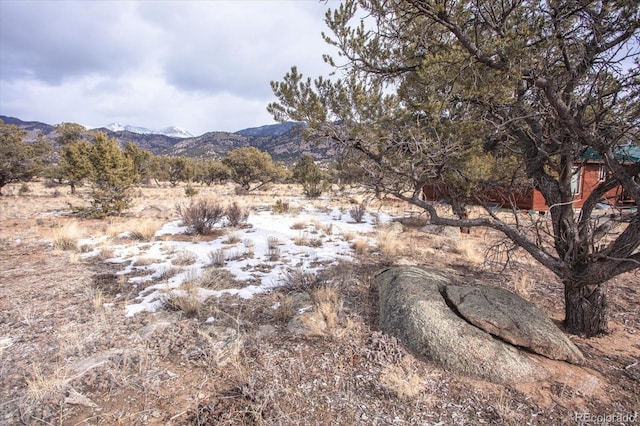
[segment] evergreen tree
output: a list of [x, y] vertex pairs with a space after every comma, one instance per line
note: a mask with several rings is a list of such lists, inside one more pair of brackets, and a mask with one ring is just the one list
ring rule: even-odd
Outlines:
[[304, 155], [293, 167], [292, 174], [293, 172], [293, 179], [298, 183], [303, 184], [303, 191], [306, 196], [310, 198], [318, 198], [322, 193], [324, 176], [322, 172], [313, 159], [313, 158], [308, 155]]
[[226, 180], [230, 177], [230, 171], [228, 167], [220, 161], [211, 159], [205, 161], [198, 167], [199, 171], [199, 175], [198, 179], [202, 182], [209, 186], [215, 182], [222, 182]]
[[185, 157], [173, 157], [168, 159], [168, 179], [172, 186], [176, 186], [178, 182], [182, 181], [185, 182], [190, 182], [195, 175], [195, 170], [193, 160]]
[[102, 132], [96, 132], [89, 156], [92, 167], [91, 170], [90, 181], [92, 185], [92, 204], [91, 215], [98, 217], [103, 217], [109, 215], [119, 214], [131, 205], [130, 187], [137, 181], [138, 177], [135, 171], [133, 161], [125, 155], [115, 139], [109, 138]]
[[28, 134], [26, 131], [15, 125], [6, 124], [0, 119], [0, 196], [3, 187], [9, 183], [29, 180], [43, 169], [43, 165], [47, 162], [51, 149], [50, 144], [41, 137], [37, 142], [29, 144], [23, 141], [24, 137]]
[[136, 145], [130, 142], [127, 142], [124, 149], [124, 155], [132, 161], [135, 173], [139, 180], [149, 180], [154, 156], [152, 152], [140, 148]]
[[[230, 177], [232, 181], [238, 184], [245, 190], [257, 189], [266, 184], [283, 179], [287, 176], [287, 170], [283, 165], [274, 163], [270, 155], [254, 147], [245, 147], [230, 151], [222, 162], [230, 171]], [[257, 183], [257, 187], [251, 188], [253, 183]]]
[[[640, 52], [638, 48], [640, 13], [637, 2], [514, 0], [453, 0], [448, 2], [416, 0], [347, 0], [325, 17], [332, 35], [324, 35], [326, 41], [338, 49], [343, 64], [326, 55], [325, 60], [340, 70], [339, 80], [305, 79], [294, 66], [281, 82], [271, 82], [278, 101], [267, 107], [277, 120], [307, 121], [309, 138], [330, 139], [346, 148], [366, 175], [369, 187], [383, 190], [425, 209], [434, 224], [470, 227], [479, 226], [495, 228], [555, 274], [565, 287], [565, 323], [569, 332], [592, 336], [607, 330], [606, 281], [640, 266], [640, 161], [624, 162], [619, 154], [621, 144], [640, 145]], [[481, 195], [496, 189], [513, 193], [524, 183], [541, 192], [549, 208], [549, 222], [538, 222], [528, 229], [515, 210], [511, 221], [494, 215]], [[604, 224], [594, 210], [602, 195], [619, 185], [636, 201], [636, 212], [605, 219], [618, 221], [623, 230], [611, 244], [599, 244]], [[608, 173], [583, 203], [579, 216], [574, 213], [572, 184], [576, 167], [588, 149], [603, 159]], [[450, 202], [459, 219], [443, 217], [432, 203], [421, 197], [426, 184], [437, 186]], [[487, 216], [467, 220], [466, 205], [471, 203], [487, 206]]]
[[86, 179], [93, 175], [93, 166], [90, 155], [93, 148], [91, 144], [85, 140], [78, 140], [71, 142], [67, 142], [62, 149], [60, 161], [60, 171], [62, 176], [67, 179], [71, 189], [72, 194], [76, 194], [76, 186]]

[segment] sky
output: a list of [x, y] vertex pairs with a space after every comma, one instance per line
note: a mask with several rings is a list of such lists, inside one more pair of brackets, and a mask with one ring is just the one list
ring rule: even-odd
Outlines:
[[0, 0], [0, 115], [16, 117], [25, 121], [38, 121], [53, 124], [75, 122], [90, 128], [105, 126], [114, 122], [157, 130], [176, 125], [197, 136], [210, 131], [233, 131], [275, 123], [265, 107], [275, 100], [269, 81], [281, 80], [294, 64], [306, 77], [328, 76], [332, 69], [322, 61], [322, 54], [333, 52], [320, 35], [325, 30], [324, 15], [327, 9], [338, 7], [339, 1], [295, 0], [122, 1], [94, 1]]

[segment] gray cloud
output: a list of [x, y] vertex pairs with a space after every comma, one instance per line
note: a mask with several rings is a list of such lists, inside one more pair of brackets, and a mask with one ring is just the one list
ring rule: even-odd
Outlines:
[[[321, 54], [329, 49], [320, 38], [326, 4], [314, 1], [146, 1], [132, 2], [110, 1], [26, 1], [0, 0], [0, 114], [49, 122], [74, 121], [89, 125], [104, 125], [113, 120], [147, 127], [182, 126], [194, 133], [215, 130], [234, 130], [270, 122], [265, 110], [272, 97], [269, 82], [281, 78], [293, 64], [312, 77], [330, 71], [322, 65]], [[330, 0], [329, 6], [338, 4]]]
[[89, 73], [101, 73], [116, 74], [136, 65], [145, 56], [139, 54], [152, 48], [151, 41], [154, 29], [132, 19], [129, 13], [133, 5], [125, 2], [117, 4], [117, 8], [113, 7], [114, 3], [102, 2], [55, 2], [1, 1], [0, 6], [0, 45], [2, 57], [2, 79], [17, 79], [29, 77], [52, 84], [58, 84], [66, 78], [72, 78]]

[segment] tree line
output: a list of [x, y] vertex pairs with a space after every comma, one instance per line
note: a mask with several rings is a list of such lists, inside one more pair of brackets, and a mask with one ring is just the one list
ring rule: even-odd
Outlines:
[[244, 147], [230, 150], [223, 159], [207, 159], [156, 155], [129, 142], [122, 146], [102, 132], [90, 132], [81, 125], [74, 123], [62, 123], [56, 126], [56, 150], [43, 136], [33, 143], [24, 142], [26, 131], [15, 125], [6, 124], [0, 121], [0, 194], [3, 187], [12, 182], [26, 182], [37, 176], [68, 185], [72, 194], [76, 194], [78, 186], [90, 185], [91, 208], [82, 210], [95, 218], [119, 214], [131, 206], [131, 188], [136, 185], [169, 182], [172, 187], [182, 183], [199, 183], [209, 186], [216, 183], [233, 182], [237, 184], [237, 192], [247, 192], [259, 189], [270, 183], [294, 182], [302, 185], [304, 194], [311, 198], [320, 196], [330, 182], [340, 176], [349, 174], [321, 168], [310, 156], [304, 156], [297, 162], [289, 167], [282, 163], [274, 161], [270, 155], [254, 147]]

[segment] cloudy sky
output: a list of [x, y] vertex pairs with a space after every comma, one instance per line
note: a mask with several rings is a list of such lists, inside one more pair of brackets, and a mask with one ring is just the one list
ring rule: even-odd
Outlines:
[[89, 127], [99, 127], [115, 122], [157, 129], [172, 125], [183, 128], [196, 135], [215, 130], [230, 131], [274, 123], [265, 107], [274, 100], [269, 84], [271, 80], [280, 80], [293, 64], [306, 76], [328, 75], [331, 70], [322, 60], [322, 54], [331, 51], [320, 35], [325, 30], [324, 15], [327, 9], [338, 5], [338, 1], [296, 0], [123, 1], [54, 1], [0, 0], [0, 115], [13, 116], [24, 120], [50, 123], [76, 122]]

